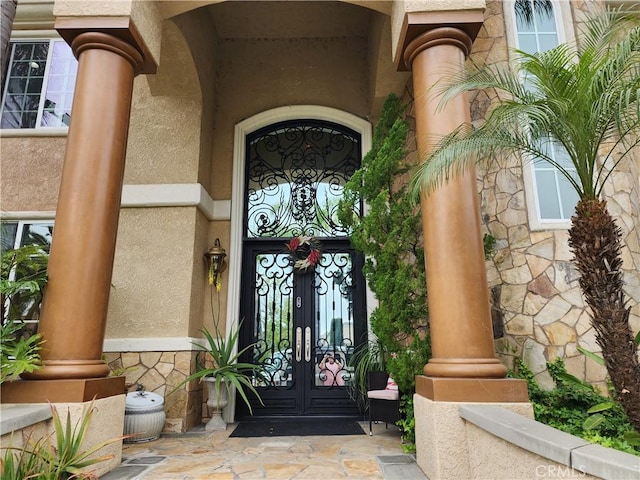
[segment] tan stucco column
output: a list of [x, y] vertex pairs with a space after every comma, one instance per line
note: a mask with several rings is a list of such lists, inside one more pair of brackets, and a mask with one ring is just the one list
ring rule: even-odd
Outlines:
[[55, 223], [54, 235], [48, 269], [49, 278], [39, 328], [45, 340], [42, 352], [44, 368], [29, 375], [30, 379], [65, 379], [106, 377], [110, 370], [101, 358], [116, 241], [134, 77], [141, 71], [144, 63], [143, 55], [138, 47], [103, 28], [98, 31], [88, 31], [80, 19], [72, 22], [73, 29], [61, 32], [70, 43], [79, 63]]
[[[508, 369], [495, 357], [483, 245], [480, 226], [480, 215], [475, 168], [471, 167], [462, 174], [455, 174], [435, 190], [427, 195], [423, 194], [421, 203], [426, 261], [431, 337], [433, 357], [424, 368], [425, 377], [418, 377], [417, 392], [434, 400], [468, 401], [505, 399], [499, 384], [492, 386], [489, 397], [479, 386], [478, 380], [503, 379]], [[462, 95], [442, 106], [437, 86], [456, 72], [463, 72], [465, 59], [471, 49], [473, 33], [467, 24], [452, 26], [437, 24], [427, 26], [406, 43], [403, 56], [404, 64], [411, 69], [414, 89], [417, 143], [420, 156], [425, 158], [434, 139], [455, 130], [461, 124], [470, 122], [470, 109], [466, 97]], [[510, 382], [505, 386], [509, 391], [512, 387]], [[526, 401], [526, 386], [523, 395]]]

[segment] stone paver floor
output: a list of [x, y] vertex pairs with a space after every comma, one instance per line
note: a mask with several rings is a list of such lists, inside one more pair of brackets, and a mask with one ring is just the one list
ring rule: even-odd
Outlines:
[[330, 436], [304, 436], [237, 438], [228, 438], [235, 426], [229, 425], [226, 431], [209, 433], [198, 431], [182, 435], [163, 435], [157, 440], [144, 443], [124, 445], [122, 465], [100, 478], [104, 480], [205, 480], [274, 479], [284, 480], [303, 479], [331, 480], [336, 479], [427, 480], [416, 464], [414, 457], [402, 451], [399, 432], [395, 427], [385, 428], [384, 424], [374, 425], [374, 436], [368, 436], [368, 426], [363, 425], [366, 435]]

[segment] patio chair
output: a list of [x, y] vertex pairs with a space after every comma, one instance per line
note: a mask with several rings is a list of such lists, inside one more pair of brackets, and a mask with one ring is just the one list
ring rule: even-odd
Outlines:
[[372, 435], [372, 422], [384, 421], [387, 429], [389, 423], [394, 424], [400, 419], [400, 394], [396, 386], [395, 389], [389, 385], [389, 376], [387, 372], [381, 371], [373, 371], [368, 373], [368, 388], [367, 395], [369, 403], [368, 416], [369, 414], [369, 435]]

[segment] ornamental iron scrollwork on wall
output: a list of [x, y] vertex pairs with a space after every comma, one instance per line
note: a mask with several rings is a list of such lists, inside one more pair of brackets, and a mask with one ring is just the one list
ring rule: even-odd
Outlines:
[[248, 156], [246, 177], [247, 181], [246, 236], [250, 238], [267, 237], [293, 237], [303, 235], [318, 237], [346, 237], [351, 232], [337, 220], [337, 208], [344, 191], [344, 185], [360, 165], [360, 138], [357, 133], [343, 126], [327, 122], [308, 120], [297, 120], [293, 122], [282, 122], [257, 131], [247, 137], [247, 148]]

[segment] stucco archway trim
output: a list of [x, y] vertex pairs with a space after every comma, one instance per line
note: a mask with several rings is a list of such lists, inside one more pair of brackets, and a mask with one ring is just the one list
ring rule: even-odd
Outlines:
[[[235, 126], [234, 133], [233, 166], [230, 237], [230, 243], [228, 263], [229, 267], [229, 293], [227, 301], [227, 334], [232, 324], [237, 324], [240, 308], [240, 292], [242, 249], [242, 233], [244, 198], [245, 193], [244, 188], [245, 156], [246, 152], [245, 141], [246, 136], [252, 132], [268, 125], [282, 121], [297, 119], [314, 119], [334, 122], [349, 127], [361, 135], [362, 156], [371, 149], [372, 129], [370, 122], [350, 113], [330, 107], [311, 105], [296, 105], [275, 108], [255, 115], [242, 121]], [[229, 417], [233, 416], [234, 405], [230, 405], [226, 412]]]

